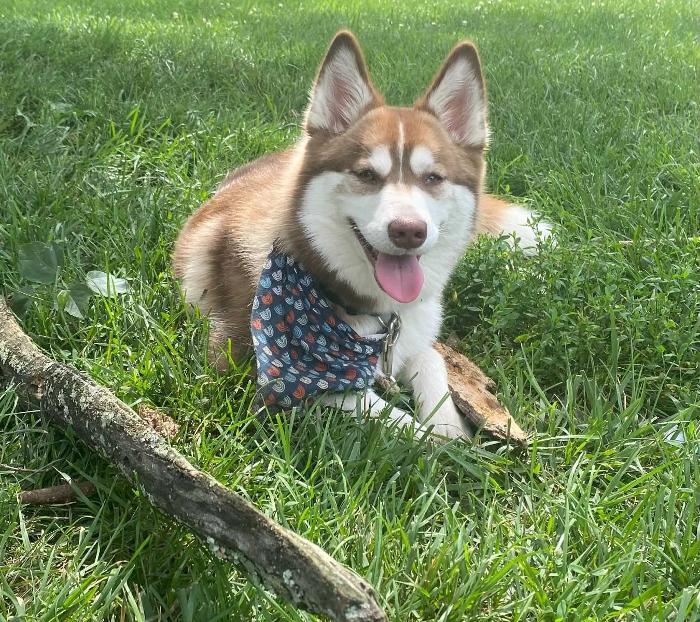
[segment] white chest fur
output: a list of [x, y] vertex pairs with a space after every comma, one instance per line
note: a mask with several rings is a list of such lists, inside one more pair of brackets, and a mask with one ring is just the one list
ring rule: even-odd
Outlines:
[[[408, 361], [420, 353], [430, 349], [439, 333], [442, 317], [442, 308], [438, 298], [425, 299], [409, 305], [403, 305], [396, 310], [401, 320], [401, 330], [394, 349], [393, 368], [393, 375], [398, 376]], [[340, 317], [352, 327], [357, 333], [363, 336], [368, 336], [385, 331], [378, 319], [371, 315], [351, 315], [339, 310]]]

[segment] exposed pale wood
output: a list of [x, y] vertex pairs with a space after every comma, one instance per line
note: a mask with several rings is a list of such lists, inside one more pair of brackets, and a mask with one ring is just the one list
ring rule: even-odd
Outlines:
[[177, 434], [179, 430], [179, 426], [170, 416], [155, 408], [140, 402], [136, 411], [138, 415], [160, 434], [171, 441]]
[[252, 581], [270, 590], [295, 606], [337, 621], [376, 622], [388, 620], [377, 602], [374, 590], [366, 581], [336, 561], [317, 546], [274, 522], [241, 497], [227, 489], [209, 475], [198, 470], [173, 448], [130, 408], [107, 390], [68, 366], [55, 361], [44, 355], [20, 328], [4, 301], [0, 297], [0, 376], [17, 386], [18, 392], [38, 405], [42, 413], [64, 427], [70, 426], [89, 447], [99, 452], [120, 469], [125, 476], [139, 485], [154, 505], [189, 527], [204, 539], [213, 553], [236, 563], [248, 573]]
[[497, 439], [523, 447], [528, 443], [527, 435], [514, 420], [506, 408], [500, 403], [492, 392], [495, 388], [493, 381], [484, 374], [474, 363], [445, 343], [438, 343], [434, 346], [444, 359], [447, 367], [449, 385], [453, 401], [457, 407], [473, 427]]
[[87, 481], [80, 481], [69, 484], [65, 484], [39, 489], [24, 491], [19, 494], [21, 503], [29, 505], [48, 505], [63, 504], [75, 501], [78, 497], [76, 488], [80, 490], [84, 495], [88, 496], [94, 493], [96, 489], [95, 485]]

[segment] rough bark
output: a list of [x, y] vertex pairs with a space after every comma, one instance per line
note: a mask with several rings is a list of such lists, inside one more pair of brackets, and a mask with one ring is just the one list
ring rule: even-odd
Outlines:
[[454, 403], [471, 425], [492, 437], [505, 442], [511, 442], [520, 447], [527, 447], [528, 439], [526, 434], [515, 421], [507, 410], [492, 393], [495, 388], [493, 381], [484, 374], [474, 363], [445, 343], [438, 343], [434, 345], [445, 361], [448, 373], [448, 382]]
[[68, 366], [55, 361], [44, 355], [19, 327], [4, 301], [0, 297], [0, 375], [14, 384], [25, 397], [37, 403], [42, 412], [64, 427], [71, 426], [86, 444], [103, 455], [129, 479], [136, 482], [155, 506], [186, 525], [205, 540], [214, 554], [237, 563], [247, 571], [251, 579], [299, 608], [339, 621], [356, 622], [375, 622], [388, 620], [378, 604], [374, 590], [366, 581], [333, 559], [317, 546], [274, 522], [241, 497], [231, 492], [210, 476], [198, 470], [173, 448], [129, 407], [105, 389]]

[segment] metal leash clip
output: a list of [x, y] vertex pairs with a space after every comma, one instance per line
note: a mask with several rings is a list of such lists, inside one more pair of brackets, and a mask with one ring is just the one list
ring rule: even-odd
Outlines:
[[387, 332], [383, 347], [382, 366], [382, 372], [386, 379], [393, 384], [397, 384], [393, 376], [393, 349], [399, 337], [401, 326], [401, 320], [397, 313], [393, 312], [388, 322], [385, 322], [379, 315], [377, 317], [381, 325]]

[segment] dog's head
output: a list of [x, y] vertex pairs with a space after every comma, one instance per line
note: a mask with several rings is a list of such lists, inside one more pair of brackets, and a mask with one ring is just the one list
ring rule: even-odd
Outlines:
[[430, 86], [411, 108], [388, 107], [371, 82], [359, 45], [350, 32], [339, 32], [333, 40], [314, 83], [304, 125], [306, 136], [296, 217], [311, 248], [328, 270], [358, 293], [373, 300], [380, 307], [385, 308], [438, 294], [473, 233], [475, 211], [484, 173], [484, 151], [487, 142], [486, 97], [478, 54], [472, 43], [460, 43], [450, 53]]

